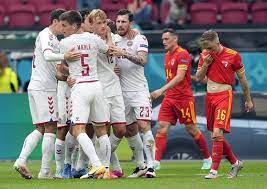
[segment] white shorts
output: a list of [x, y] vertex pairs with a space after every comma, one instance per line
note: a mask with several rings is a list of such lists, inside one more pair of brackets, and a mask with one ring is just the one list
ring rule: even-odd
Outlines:
[[106, 99], [105, 97], [108, 108], [108, 112], [111, 124], [115, 124], [124, 123], [124, 124], [126, 123], [125, 116], [125, 107], [123, 97], [122, 95], [116, 95], [118, 96], [106, 97]]
[[50, 122], [58, 121], [58, 119], [57, 96], [56, 91], [46, 91], [28, 90], [28, 95], [30, 108], [32, 119], [33, 124], [37, 125], [38, 124], [42, 124]]
[[57, 95], [58, 101], [58, 120], [57, 127], [61, 127], [66, 126], [70, 124], [70, 113], [71, 107], [70, 92], [70, 88], [66, 82], [62, 81], [58, 81]]
[[152, 113], [152, 106], [150, 97], [150, 93], [147, 91], [139, 91], [135, 92], [127, 91], [128, 92], [123, 92], [123, 95], [125, 106], [126, 124], [129, 125], [138, 120], [142, 120], [151, 121]]
[[89, 116], [90, 114], [90, 119], [94, 123], [108, 123], [109, 121], [107, 110], [107, 105], [103, 95], [102, 87], [100, 81], [95, 81], [97, 82], [76, 83], [71, 89], [72, 110], [72, 114], [71, 119], [72, 124], [87, 124], [89, 121]]

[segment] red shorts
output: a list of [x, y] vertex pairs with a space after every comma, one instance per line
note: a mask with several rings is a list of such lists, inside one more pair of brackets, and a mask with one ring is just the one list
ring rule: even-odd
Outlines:
[[196, 124], [196, 120], [195, 107], [194, 98], [188, 99], [182, 100], [184, 101], [168, 98], [164, 98], [164, 100], [162, 101], [158, 117], [158, 121], [164, 121], [169, 122], [173, 125], [175, 126], [178, 118], [181, 124], [189, 125], [190, 124]]
[[229, 133], [231, 129], [230, 126], [230, 122], [232, 110], [233, 100], [233, 92], [231, 91], [222, 91], [224, 92], [212, 93], [207, 93], [206, 97], [206, 101], [205, 108], [207, 120], [207, 128], [209, 131], [213, 131], [213, 128], [217, 128], [221, 129], [225, 132]]

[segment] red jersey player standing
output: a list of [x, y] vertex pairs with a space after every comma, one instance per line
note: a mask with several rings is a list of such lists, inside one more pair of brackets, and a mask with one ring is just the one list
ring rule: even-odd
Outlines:
[[165, 58], [165, 68], [167, 83], [161, 88], [151, 93], [151, 96], [153, 100], [164, 94], [165, 94], [164, 100], [161, 105], [158, 117], [159, 125], [156, 136], [156, 148], [155, 167], [159, 169], [159, 163], [166, 148], [167, 142], [167, 136], [168, 128], [172, 125], [176, 125], [177, 118], [181, 124], [185, 124], [185, 127], [187, 131], [194, 139], [199, 148], [203, 155], [204, 161], [202, 169], [210, 169], [211, 163], [210, 152], [209, 154], [207, 143], [203, 135], [196, 125], [195, 105], [194, 98], [192, 93], [191, 84], [191, 79], [190, 75], [191, 71], [191, 58], [188, 52], [184, 49], [178, 45], [178, 39], [177, 35], [173, 29], [167, 29], [163, 31], [162, 38], [163, 43], [164, 47], [167, 51]]
[[207, 120], [207, 129], [212, 132], [212, 138], [213, 142], [212, 151], [212, 166], [209, 174], [204, 177], [207, 179], [213, 179], [217, 177], [217, 172], [223, 154], [232, 165], [228, 178], [235, 178], [243, 166], [242, 162], [238, 160], [232, 151], [231, 147], [224, 137], [224, 133], [230, 133], [230, 120], [232, 111], [233, 97], [232, 87], [235, 81], [234, 76], [236, 72], [242, 88], [245, 99], [245, 107], [247, 112], [251, 111], [253, 107], [248, 84], [246, 79], [244, 66], [242, 63], [241, 58], [239, 53], [231, 49], [225, 47], [220, 44], [218, 35], [215, 31], [209, 30], [202, 34], [201, 40], [203, 51], [200, 57], [197, 74], [196, 75], [199, 80], [203, 80], [207, 75], [207, 88], [206, 103], [205, 107]]

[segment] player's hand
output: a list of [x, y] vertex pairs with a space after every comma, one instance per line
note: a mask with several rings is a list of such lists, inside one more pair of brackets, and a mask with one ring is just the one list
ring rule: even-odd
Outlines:
[[253, 109], [253, 104], [251, 100], [246, 100], [245, 105], [245, 111], [247, 112], [251, 112]]
[[68, 76], [67, 81], [68, 86], [72, 88], [75, 83], [76, 83], [76, 79], [69, 77]]
[[114, 46], [110, 46], [110, 48], [109, 48], [111, 52], [112, 55], [119, 57], [124, 57], [126, 52], [118, 47]]
[[120, 76], [120, 67], [116, 64], [114, 68], [114, 72], [115, 72], [117, 76]]
[[213, 59], [211, 55], [209, 54], [205, 55], [201, 53], [201, 56], [204, 62], [204, 65], [208, 66], [212, 63]]
[[152, 101], [155, 100], [160, 97], [163, 93], [160, 89], [154, 91], [150, 94]]
[[77, 52], [75, 52], [72, 50], [67, 52], [64, 54], [64, 60], [71, 61], [79, 60], [81, 56], [81, 53]]
[[127, 34], [127, 36], [126, 36], [128, 40], [130, 40], [134, 39], [136, 35], [140, 34], [140, 32], [136, 29], [131, 29]]

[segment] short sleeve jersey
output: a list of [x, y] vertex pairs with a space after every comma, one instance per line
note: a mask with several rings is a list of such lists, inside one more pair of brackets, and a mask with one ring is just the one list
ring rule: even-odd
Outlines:
[[82, 53], [81, 54], [81, 58], [79, 60], [73, 61], [67, 61], [67, 63], [69, 67], [69, 72], [71, 77], [76, 79], [77, 84], [78, 83], [83, 82], [89, 82], [96, 81], [98, 80], [97, 67], [97, 54], [101, 52], [101, 53], [105, 53], [108, 51], [108, 47], [104, 41], [99, 37], [96, 35], [86, 32], [79, 34], [74, 34], [60, 41], [60, 49], [61, 53], [64, 53], [71, 50]]
[[[144, 74], [144, 67], [140, 65], [138, 65], [125, 58], [117, 58], [117, 62], [121, 70], [120, 75], [120, 79], [122, 91], [147, 91], [148, 89], [148, 84]], [[145, 36], [143, 35], [137, 35], [133, 40], [129, 40], [125, 37], [122, 37], [117, 34], [115, 36], [115, 45], [126, 51], [131, 54], [137, 55], [140, 51], [148, 52], [148, 42]]]
[[[208, 67], [207, 74], [208, 79], [209, 79], [215, 82], [225, 84], [234, 85], [235, 81], [235, 72], [243, 72], [245, 71], [244, 66], [242, 62], [240, 54], [238, 52], [228, 48], [224, 47], [223, 46], [223, 50], [219, 54], [211, 53], [210, 53], [213, 58], [213, 60], [210, 66]], [[202, 66], [204, 62], [202, 57], [200, 57], [198, 65], [199, 70]], [[208, 52], [205, 50], [203, 50], [202, 54], [206, 56]]]
[[189, 54], [186, 49], [181, 48], [183, 47], [178, 46], [173, 53], [167, 52], [165, 56], [165, 62], [164, 64], [167, 83], [168, 83], [177, 75], [177, 71], [178, 69], [186, 71], [184, 79], [171, 89], [167, 91], [165, 97], [167, 98], [171, 98], [181, 100], [187, 98], [192, 98], [193, 94], [192, 95], [191, 80], [191, 58]]
[[57, 38], [54, 34], [52, 34], [48, 27], [44, 29], [38, 35], [36, 39], [34, 53], [32, 63], [32, 73], [30, 83], [27, 89], [34, 90], [56, 91], [57, 87], [57, 81], [55, 77], [56, 73], [56, 64], [59, 62], [47, 61], [45, 60], [44, 56], [44, 52], [47, 51], [51, 51], [54, 53], [60, 53], [59, 44], [59, 42]]
[[[97, 69], [99, 80], [101, 81], [103, 88], [104, 96], [106, 97], [110, 97], [114, 96], [122, 94], [121, 93], [121, 89], [119, 77], [115, 74], [114, 70], [116, 63], [116, 59], [113, 57], [102, 53], [98, 53], [97, 61], [98, 61], [97, 65]], [[112, 39], [115, 44], [115, 42], [114, 35], [112, 33]]]

